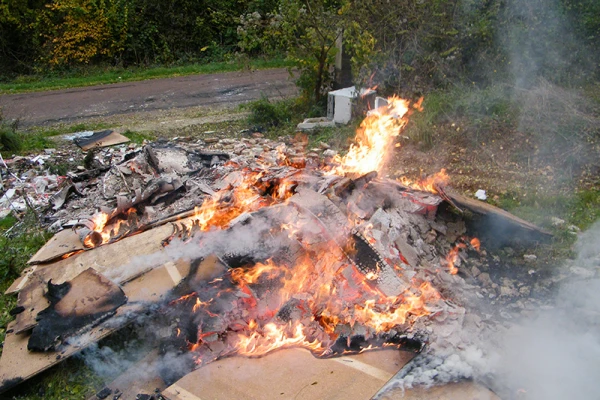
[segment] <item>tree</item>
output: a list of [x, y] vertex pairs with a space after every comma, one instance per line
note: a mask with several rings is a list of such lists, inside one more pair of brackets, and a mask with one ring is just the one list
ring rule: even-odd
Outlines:
[[260, 48], [276, 48], [286, 52], [288, 60], [292, 60], [300, 71], [298, 83], [307, 98], [312, 98], [315, 103], [322, 104], [323, 95], [330, 89], [332, 81], [332, 67], [336, 51], [336, 41], [346, 29], [355, 33], [344, 37], [345, 42], [359, 54], [355, 61], [363, 61], [365, 55], [373, 48], [374, 42], [371, 36], [354, 21], [350, 13], [351, 5], [350, 0], [292, 0], [282, 1], [275, 11], [264, 16], [257, 12], [241, 17], [242, 24], [238, 30], [241, 40], [239, 44], [243, 51], [256, 52]]

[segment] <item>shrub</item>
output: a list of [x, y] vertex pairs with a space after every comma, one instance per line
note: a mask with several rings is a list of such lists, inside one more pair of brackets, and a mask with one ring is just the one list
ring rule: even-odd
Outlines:
[[294, 115], [293, 110], [294, 106], [293, 102], [289, 100], [285, 100], [277, 102], [271, 102], [267, 97], [262, 97], [261, 99], [248, 103], [246, 107], [250, 110], [251, 113], [249, 119], [249, 123], [260, 125], [267, 127], [278, 126], [291, 122]]
[[21, 150], [22, 146], [22, 142], [20, 138], [16, 132], [17, 122], [11, 124], [4, 122], [2, 115], [0, 115], [0, 151], [17, 151]]

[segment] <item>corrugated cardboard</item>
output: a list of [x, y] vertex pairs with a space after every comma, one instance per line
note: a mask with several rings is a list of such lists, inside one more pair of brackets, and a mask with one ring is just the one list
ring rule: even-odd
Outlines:
[[412, 358], [415, 354], [391, 349], [328, 359], [317, 359], [308, 350], [295, 348], [273, 352], [261, 358], [232, 357], [216, 361], [198, 369], [187, 375], [165, 390], [162, 395], [169, 400], [290, 399], [304, 400], [339, 399], [369, 399]]

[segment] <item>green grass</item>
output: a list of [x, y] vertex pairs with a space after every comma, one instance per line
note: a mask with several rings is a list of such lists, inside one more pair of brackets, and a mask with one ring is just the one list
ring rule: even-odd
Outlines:
[[138, 132], [129, 130], [126, 130], [122, 135], [132, 140], [130, 141], [137, 144], [141, 144], [145, 141], [143, 140], [151, 141], [156, 139], [155, 137], [147, 133]]
[[4, 394], [3, 398], [19, 400], [83, 400], [88, 398], [98, 391], [102, 386], [100, 379], [96, 376], [90, 368], [86, 366], [83, 360], [76, 358], [71, 358], [16, 387]]
[[206, 64], [191, 64], [182, 66], [168, 67], [161, 66], [147, 68], [135, 67], [137, 68], [99, 67], [89, 67], [84, 71], [79, 70], [67, 73], [61, 73], [42, 75], [29, 75], [19, 77], [9, 82], [0, 82], [0, 94], [8, 94], [79, 87], [122, 82], [137, 81], [151, 79], [201, 74], [236, 71], [248, 68], [253, 69], [264, 69], [290, 66], [290, 63], [280, 59], [272, 60], [251, 60], [247, 63], [239, 62], [218, 62]]

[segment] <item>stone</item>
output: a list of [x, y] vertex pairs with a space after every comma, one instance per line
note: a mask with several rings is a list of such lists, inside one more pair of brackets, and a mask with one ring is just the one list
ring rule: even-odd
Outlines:
[[335, 157], [337, 155], [337, 151], [330, 149], [328, 149], [323, 152], [323, 156], [328, 157]]
[[533, 254], [527, 254], [523, 256], [524, 260], [528, 262], [532, 262], [537, 260], [537, 256]]
[[335, 127], [335, 122], [328, 120], [325, 116], [320, 118], [310, 118], [306, 119], [301, 123], [297, 124], [297, 130], [302, 131], [310, 131], [314, 130], [318, 128], [331, 127]]
[[565, 220], [556, 217], [552, 217], [551, 220], [552, 225], [555, 226], [561, 226], [565, 224]]
[[487, 273], [482, 273], [478, 275], [477, 278], [480, 283], [485, 286], [491, 286], [493, 282], [492, 281], [489, 274]]

